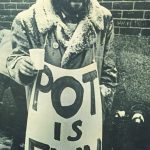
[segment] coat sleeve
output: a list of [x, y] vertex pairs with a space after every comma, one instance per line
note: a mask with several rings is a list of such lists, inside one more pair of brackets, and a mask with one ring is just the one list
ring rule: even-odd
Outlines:
[[114, 27], [112, 17], [109, 16], [108, 18], [108, 15], [106, 19], [105, 17], [105, 25], [104, 38], [105, 36], [103, 60], [102, 66], [101, 75], [100, 83], [101, 91], [103, 90], [102, 87], [106, 87], [107, 91], [105, 96], [103, 95], [102, 94], [103, 115], [104, 113], [103, 118], [105, 120], [107, 120], [107, 116], [108, 118], [111, 114], [112, 110], [112, 106], [114, 98], [114, 94], [116, 90], [117, 82], [117, 71], [115, 61], [116, 61], [115, 52], [113, 46], [114, 31]]
[[27, 85], [25, 84], [31, 83], [29, 82], [33, 80], [33, 77], [32, 79], [20, 73], [19, 68], [19, 64], [20, 60], [24, 58], [25, 57], [29, 56], [28, 51], [31, 48], [29, 40], [27, 36], [27, 33], [25, 27], [23, 23], [22, 18], [19, 14], [14, 20], [12, 26], [12, 51], [11, 55], [7, 58], [7, 67], [10, 77], [14, 80], [20, 84]]
[[114, 26], [112, 17], [108, 17], [106, 18], [105, 19], [105, 25], [106, 23], [105, 29], [106, 31], [105, 36], [104, 55], [102, 67], [101, 78], [101, 84], [103, 84], [107, 86], [108, 87], [112, 88], [116, 87], [117, 83], [117, 71], [115, 62], [116, 62], [115, 52], [113, 47], [114, 31]]

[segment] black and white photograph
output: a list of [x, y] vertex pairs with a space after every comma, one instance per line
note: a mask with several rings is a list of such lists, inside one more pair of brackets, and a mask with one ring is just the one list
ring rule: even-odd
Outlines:
[[0, 150], [150, 150], [150, 0], [0, 0], [0, 101]]

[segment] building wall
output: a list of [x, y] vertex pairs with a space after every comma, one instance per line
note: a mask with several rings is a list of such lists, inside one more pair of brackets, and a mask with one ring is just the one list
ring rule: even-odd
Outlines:
[[[150, 0], [124, 0], [101, 0], [100, 3], [104, 6], [111, 10], [112, 13], [114, 18], [115, 29], [115, 33], [118, 34], [137, 35], [141, 35], [150, 36]], [[30, 6], [36, 1], [34, 0], [0, 0], [0, 29], [6, 28], [10, 28], [12, 21], [17, 14], [17, 13], [22, 11], [22, 10], [26, 9]]]
[[103, 0], [102, 3], [104, 6], [111, 10], [112, 13], [114, 18], [115, 29], [115, 33], [118, 34], [137, 35], [141, 35], [150, 36], [150, 0], [125, 0], [127, 1], [121, 0]]
[[11, 24], [14, 18], [17, 14], [25, 9], [29, 8], [36, 0], [0, 0], [0, 29], [7, 28], [9, 29], [11, 26]]

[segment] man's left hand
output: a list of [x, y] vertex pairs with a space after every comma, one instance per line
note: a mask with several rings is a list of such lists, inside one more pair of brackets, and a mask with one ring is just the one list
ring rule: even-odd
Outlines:
[[108, 87], [104, 85], [100, 85], [100, 89], [103, 97], [106, 97], [112, 93], [112, 92], [111, 88], [108, 88]]

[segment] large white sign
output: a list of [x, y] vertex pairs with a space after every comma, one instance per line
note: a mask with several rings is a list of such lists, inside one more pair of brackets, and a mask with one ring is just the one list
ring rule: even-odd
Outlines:
[[53, 66], [47, 63], [44, 70], [40, 72], [33, 86], [29, 109], [26, 138], [25, 150], [101, 150], [102, 134], [102, 115], [101, 100], [99, 86], [97, 71], [95, 62], [94, 63], [86, 67], [78, 69], [73, 69], [69, 70]]

